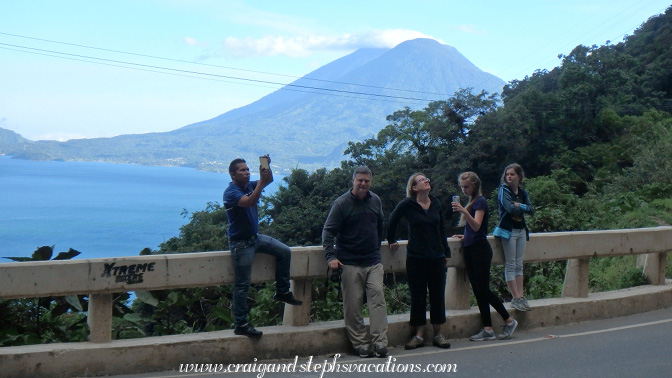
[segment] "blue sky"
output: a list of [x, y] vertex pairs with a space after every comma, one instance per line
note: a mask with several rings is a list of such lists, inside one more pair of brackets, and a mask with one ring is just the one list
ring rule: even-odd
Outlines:
[[73, 1], [16, 0], [0, 2], [0, 127], [12, 130], [31, 140], [106, 137], [124, 134], [168, 131], [213, 117], [252, 102], [277, 89], [279, 85], [245, 82], [235, 78], [287, 83], [359, 48], [370, 47], [392, 47], [405, 40], [421, 37], [432, 38], [454, 47], [481, 69], [507, 81], [521, 79], [539, 69], [551, 69], [559, 64], [558, 54], [567, 54], [577, 45], [603, 45], [608, 41], [618, 43], [650, 17], [665, 11], [671, 3], [659, 0], [467, 1], [440, 0], [296, 1], [159, 0]]

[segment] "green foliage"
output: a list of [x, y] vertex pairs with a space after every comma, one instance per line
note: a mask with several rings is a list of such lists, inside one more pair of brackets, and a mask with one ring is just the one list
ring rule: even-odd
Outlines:
[[649, 283], [641, 268], [636, 266], [636, 256], [618, 256], [620, 257], [593, 258], [590, 260], [589, 277], [589, 290], [593, 292], [597, 292], [613, 290], [648, 284]]
[[[227, 234], [228, 224], [228, 220], [225, 211], [218, 203], [208, 202], [205, 209], [191, 214], [190, 218], [190, 222], [181, 227], [179, 237], [174, 237], [161, 244], [159, 252], [151, 252], [160, 254], [169, 253], [192, 252], [217, 251], [228, 249], [228, 238]], [[189, 215], [185, 209], [182, 214], [185, 218]]]
[[339, 292], [338, 285], [329, 281], [325, 284], [325, 279], [317, 279], [312, 281], [313, 299], [311, 303], [311, 322], [327, 321], [330, 320], [343, 319], [343, 310], [342, 303], [339, 299]]
[[265, 198], [259, 213], [264, 214], [260, 226], [261, 232], [268, 234], [290, 245], [297, 246], [320, 245], [323, 224], [334, 200], [351, 188], [351, 172], [340, 169], [329, 170], [321, 169], [309, 174], [306, 170], [296, 169], [284, 178], [285, 185], [281, 185], [273, 195]]
[[[383, 177], [383, 182], [390, 182], [389, 190], [377, 188], [379, 192], [392, 192], [394, 205], [404, 195], [403, 184], [413, 172], [423, 172], [434, 181], [454, 183], [459, 172], [473, 168], [473, 160], [466, 157], [475, 151], [468, 151], [465, 147], [476, 129], [476, 120], [494, 112], [498, 101], [497, 96], [482, 92], [474, 95], [469, 88], [455, 92], [455, 96], [446, 101], [433, 101], [423, 110], [412, 111], [408, 108], [398, 111], [387, 117], [388, 125], [378, 133], [377, 137], [356, 143], [350, 142], [345, 153], [349, 154], [354, 165], [368, 165], [372, 170], [376, 178]], [[457, 187], [452, 186], [434, 187], [435, 195], [441, 198], [456, 192]]]
[[408, 313], [410, 310], [410, 292], [407, 283], [400, 283], [387, 287], [386, 286], [385, 295], [387, 310], [387, 314], [399, 314]]
[[[86, 296], [78, 295], [61, 297], [24, 298], [20, 299], [0, 300], [0, 316], [3, 320], [0, 324], [0, 346], [14, 346], [45, 343], [87, 341], [88, 329], [86, 314], [88, 303]], [[29, 257], [6, 257], [16, 262], [37, 261], [46, 261], [51, 259], [53, 255], [53, 246], [41, 246]], [[125, 299], [128, 299], [128, 295], [116, 297], [114, 303], [115, 314], [128, 310], [125, 306]], [[67, 252], [60, 252], [52, 260], [67, 260], [80, 254], [80, 252], [70, 248]]]
[[86, 341], [88, 330], [85, 313], [63, 310], [69, 306], [63, 297], [57, 298], [35, 298], [8, 300], [0, 300], [0, 316], [4, 320], [0, 325], [0, 346], [12, 346], [71, 341]]
[[526, 188], [532, 197], [535, 210], [535, 215], [527, 220], [528, 226], [533, 232], [561, 231], [578, 230], [585, 229], [585, 224], [590, 214], [582, 208], [584, 201], [580, 201], [578, 197], [572, 192], [567, 182], [567, 171], [563, 170], [555, 170], [551, 176], [542, 176], [525, 180], [525, 184]]
[[116, 327], [115, 335], [120, 338], [135, 337], [139, 335], [156, 336], [221, 330], [230, 329], [233, 321], [230, 309], [232, 294], [232, 286], [203, 287], [190, 289], [181, 289], [144, 292], [138, 295], [132, 306], [134, 314], [124, 317]]
[[[37, 248], [31, 256], [32, 257], [3, 257], [9, 259], [16, 262], [33, 261], [43, 261], [50, 260], [53, 255], [53, 251], [54, 245], [50, 246], [44, 246]], [[81, 253], [71, 248], [66, 252], [59, 252], [57, 256], [52, 260], [68, 260], [80, 254]]]
[[[535, 299], [553, 297], [559, 297], [562, 292], [566, 264], [565, 261], [551, 261], [540, 263], [528, 263], [523, 265], [525, 281], [524, 284], [524, 291], [528, 298]], [[512, 298], [507, 286], [505, 278], [503, 265], [493, 265], [491, 268], [491, 278], [490, 287], [493, 292], [505, 301], [510, 301]], [[472, 292], [472, 305], [477, 305]]]
[[250, 308], [249, 321], [256, 326], [278, 325], [282, 323], [284, 303], [274, 300], [273, 297], [275, 293], [275, 283], [270, 283], [263, 285], [258, 285], [251, 287], [247, 297], [254, 298], [254, 301]]
[[524, 265], [524, 275], [528, 278], [525, 284], [525, 292], [533, 299], [555, 297], [559, 297], [562, 293], [566, 265], [566, 261], [551, 261], [540, 263], [529, 263]]
[[[498, 296], [504, 300], [510, 300], [510, 295], [506, 282], [504, 272], [504, 265], [492, 265], [490, 273], [490, 287], [493, 292]], [[472, 290], [471, 295], [472, 297], [471, 302], [475, 305], [477, 303]]]

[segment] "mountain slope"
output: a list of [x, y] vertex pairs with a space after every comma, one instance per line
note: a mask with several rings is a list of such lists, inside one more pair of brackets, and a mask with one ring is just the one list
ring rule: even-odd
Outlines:
[[480, 70], [452, 47], [427, 39], [417, 39], [402, 43], [392, 49], [361, 49], [322, 67], [249, 105], [230, 111], [212, 119], [186, 126], [170, 132], [120, 136], [112, 138], [73, 140], [66, 142], [37, 142], [19, 151], [5, 151], [18, 157], [38, 159], [90, 160], [159, 165], [179, 165], [210, 169], [224, 169], [235, 156], [252, 159], [261, 154], [270, 153], [276, 170], [288, 170], [298, 165], [310, 169], [322, 166], [336, 166], [343, 158], [342, 153], [348, 142], [372, 136], [386, 125], [385, 117], [406, 106], [416, 109], [423, 108], [431, 100], [447, 99], [460, 88], [473, 87], [475, 91], [499, 92], [505, 82]]
[[28, 144], [32, 142], [24, 138], [20, 135], [10, 130], [0, 128], [0, 149], [5, 148], [9, 148], [14, 147], [18, 144]]

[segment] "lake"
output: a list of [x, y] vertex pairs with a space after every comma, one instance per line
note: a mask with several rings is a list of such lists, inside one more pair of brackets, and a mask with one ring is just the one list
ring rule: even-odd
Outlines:
[[[81, 252], [77, 259], [129, 256], [136, 256], [144, 248], [158, 249], [159, 244], [179, 234], [179, 228], [190, 221], [181, 215], [185, 209], [190, 213], [204, 210], [208, 202], [222, 203], [222, 193], [231, 180], [228, 174], [197, 171], [189, 168], [145, 166], [91, 162], [26, 161], [0, 155], [0, 257], [29, 257], [39, 246], [54, 245], [54, 254], [71, 248]], [[265, 190], [266, 195], [272, 193], [283, 179], [276, 175], [274, 183]], [[0, 262], [11, 262], [3, 258]]]

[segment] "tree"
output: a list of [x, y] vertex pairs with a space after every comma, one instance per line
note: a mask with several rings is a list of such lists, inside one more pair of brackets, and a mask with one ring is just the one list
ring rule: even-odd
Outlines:
[[485, 91], [474, 95], [469, 88], [455, 92], [455, 96], [445, 101], [432, 101], [422, 110], [413, 111], [407, 108], [398, 111], [387, 117], [389, 124], [375, 136], [362, 142], [350, 142], [346, 153], [356, 165], [363, 164], [368, 165], [374, 172], [375, 191], [383, 198], [385, 214], [389, 214], [399, 200], [405, 196], [405, 183], [409, 176], [416, 172], [423, 172], [435, 182], [443, 184], [434, 186], [433, 194], [442, 200], [447, 217], [451, 216], [449, 203], [451, 195], [458, 192], [456, 181], [458, 173], [473, 169], [472, 151], [469, 150], [469, 141], [480, 119], [486, 118], [497, 109], [497, 95], [490, 95]]
[[[211, 251], [224, 250], [228, 249], [228, 219], [224, 210], [218, 203], [208, 202], [205, 209], [191, 214], [191, 221], [180, 228], [180, 233], [179, 237], [174, 237], [161, 244], [159, 251], [151, 253], [170, 253]], [[188, 213], [185, 209], [182, 214], [185, 219], [188, 215]]]
[[322, 227], [333, 202], [336, 198], [347, 191], [351, 186], [351, 173], [343, 169], [335, 169], [331, 171], [322, 168], [310, 173], [302, 169], [295, 169], [283, 179], [286, 185], [281, 185], [273, 195], [265, 198], [261, 206], [262, 219], [260, 225], [261, 230], [291, 246], [321, 245], [321, 239]]

